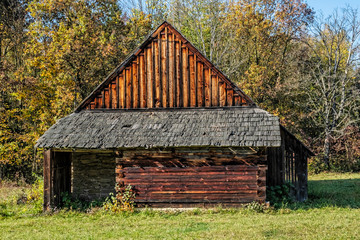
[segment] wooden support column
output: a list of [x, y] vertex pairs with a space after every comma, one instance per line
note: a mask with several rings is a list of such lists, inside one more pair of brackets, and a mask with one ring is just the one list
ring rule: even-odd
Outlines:
[[45, 211], [49, 210], [52, 205], [53, 192], [52, 185], [52, 168], [53, 154], [52, 150], [45, 150], [44, 153], [43, 171], [44, 181], [44, 197], [43, 210]]
[[266, 199], [266, 174], [267, 166], [263, 165], [260, 165], [259, 164], [256, 179], [257, 177], [257, 200], [261, 203], [265, 203]]

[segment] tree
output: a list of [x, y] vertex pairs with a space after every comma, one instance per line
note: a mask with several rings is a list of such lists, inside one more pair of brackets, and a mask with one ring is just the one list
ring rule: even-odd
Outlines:
[[301, 79], [302, 92], [306, 95], [307, 99], [301, 103], [308, 109], [310, 120], [314, 122], [319, 129], [320, 133], [320, 137], [323, 141], [323, 150], [324, 162], [329, 170], [330, 168], [330, 158], [331, 142], [333, 138], [344, 136], [345, 130], [350, 126], [359, 122], [359, 85], [359, 79], [357, 70], [359, 65], [359, 49], [360, 25], [357, 10], [349, 8], [343, 10], [340, 15], [336, 10], [331, 16], [326, 19], [319, 18], [314, 23], [312, 30], [312, 34], [306, 39], [306, 43], [309, 48], [310, 56], [308, 60], [303, 63], [303, 76]]
[[281, 95], [277, 94], [283, 86], [287, 78], [291, 76], [295, 67], [293, 59], [296, 42], [306, 29], [313, 19], [313, 13], [306, 3], [300, 0], [294, 0], [288, 1], [282, 0], [260, 1], [243, 0], [234, 2], [230, 5], [225, 27], [235, 33], [233, 39], [232, 47], [228, 53], [227, 61], [225, 61], [228, 74], [239, 83], [248, 94], [261, 106], [274, 113], [279, 114], [278, 106], [281, 101]]
[[[95, 86], [99, 84], [111, 70], [119, 64], [132, 49], [139, 36], [148, 31], [150, 24], [146, 16], [140, 13], [129, 19], [123, 14], [116, 0], [95, 0], [91, 1], [79, 0], [51, 0], [47, 1], [33, 0], [29, 5], [19, 0], [16, 6], [22, 11], [20, 15], [14, 7], [15, 1], [4, 1], [0, 3], [12, 3], [5, 5], [1, 5], [1, 16], [22, 16], [11, 22], [11, 18], [1, 18], [0, 29], [1, 50], [0, 129], [0, 161], [5, 170], [27, 172], [28, 166], [36, 168], [39, 163], [33, 147], [38, 137], [60, 118], [71, 112], [77, 104], [85, 98]], [[17, 66], [5, 70], [4, 66]], [[24, 26], [11, 33], [17, 26]], [[27, 24], [20, 25], [18, 21], [22, 21]], [[18, 36], [19, 41], [12, 36]], [[18, 56], [15, 50], [19, 51]]]
[[5, 171], [10, 165], [13, 166], [10, 172], [13, 174], [23, 167], [25, 170], [24, 159], [29, 157], [23, 154], [27, 151], [22, 151], [24, 148], [24, 138], [22, 138], [24, 131], [23, 120], [20, 116], [20, 113], [24, 107], [22, 102], [17, 99], [16, 94], [22, 88], [23, 84], [19, 79], [16, 73], [17, 69], [23, 68], [24, 60], [25, 44], [27, 40], [26, 32], [29, 22], [28, 15], [26, 11], [27, 5], [27, 1], [17, 0], [4, 0], [0, 2], [0, 179], [9, 173]]

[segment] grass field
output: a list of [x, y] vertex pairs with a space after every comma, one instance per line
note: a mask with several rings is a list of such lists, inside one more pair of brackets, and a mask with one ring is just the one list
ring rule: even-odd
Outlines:
[[[4, 198], [0, 196], [0, 239], [269, 239], [360, 239], [360, 173], [344, 174], [327, 173], [309, 176], [309, 200], [305, 203], [286, 205], [278, 209], [269, 209], [259, 213], [250, 209], [198, 209], [182, 212], [163, 212], [147, 210], [132, 213], [112, 214], [97, 210], [87, 213], [72, 211], [64, 211], [48, 215], [32, 213], [15, 206], [8, 206]], [[13, 190], [17, 195], [19, 191], [10, 186], [8, 192], [4, 186], [0, 190], [0, 195], [5, 194], [10, 199]], [[12, 214], [6, 214], [12, 211]]]

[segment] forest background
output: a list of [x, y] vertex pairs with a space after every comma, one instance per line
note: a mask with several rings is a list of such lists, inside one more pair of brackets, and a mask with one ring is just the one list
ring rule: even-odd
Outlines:
[[281, 123], [314, 151], [318, 155], [311, 159], [309, 165], [311, 171], [360, 171], [360, 78], [359, 57], [360, 17], [357, 10], [350, 7], [335, 10], [329, 17], [316, 12], [302, 0], [146, 0], [0, 0], [0, 179], [32, 181], [34, 174], [42, 173], [42, 152], [34, 149], [35, 142], [45, 131], [59, 119], [70, 113], [129, 53], [143, 41], [147, 34], [165, 20], [169, 22], [179, 30], [208, 58], [261, 107], [280, 118]]

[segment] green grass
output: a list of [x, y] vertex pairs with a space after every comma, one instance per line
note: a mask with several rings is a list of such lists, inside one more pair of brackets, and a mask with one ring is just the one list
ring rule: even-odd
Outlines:
[[359, 239], [360, 233], [360, 173], [344, 174], [329, 173], [309, 176], [309, 202], [293, 204], [276, 210], [272, 209], [259, 213], [244, 209], [199, 209], [183, 212], [163, 212], [147, 210], [141, 212], [114, 214], [105, 213], [99, 210], [88, 213], [84, 213], [73, 211], [63, 211], [50, 215], [42, 214], [38, 215], [18, 213], [0, 218], [0, 239], [270, 239]]

